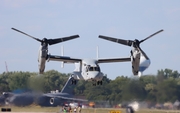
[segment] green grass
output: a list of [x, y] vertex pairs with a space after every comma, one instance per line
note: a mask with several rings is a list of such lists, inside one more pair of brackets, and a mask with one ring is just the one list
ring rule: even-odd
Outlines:
[[[5, 108], [11, 108], [11, 112], [49, 112], [60, 113], [61, 107], [47, 107], [33, 106], [30, 106], [26, 107], [2, 107]], [[126, 113], [125, 110], [126, 109], [122, 109], [108, 108], [88, 108], [86, 109], [82, 109], [82, 112], [80, 113], [110, 113], [110, 111], [114, 110], [118, 111], [122, 111], [119, 113]], [[180, 113], [180, 110], [176, 111], [178, 110], [164, 110], [148, 109], [142, 109], [134, 113]]]
[[35, 106], [21, 107], [17, 107], [14, 106], [10, 107], [2, 107], [5, 108], [11, 108], [11, 112], [58, 112], [60, 109], [60, 107], [45, 107]]
[[[111, 113], [109, 112], [113, 110], [118, 111], [122, 111], [119, 113], [126, 113], [125, 109], [118, 109], [108, 108], [110, 109], [106, 108], [102, 109], [104, 108], [98, 108], [96, 109], [84, 109], [83, 108], [82, 113]], [[141, 109], [138, 111], [134, 113], [180, 113], [180, 110], [176, 111], [178, 110], [164, 110], [150, 109]]]

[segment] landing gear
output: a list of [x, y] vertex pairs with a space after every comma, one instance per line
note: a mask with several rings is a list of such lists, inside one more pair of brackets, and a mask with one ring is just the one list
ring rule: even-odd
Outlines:
[[126, 109], [126, 113], [134, 113], [134, 111], [132, 107], [128, 106]]
[[97, 85], [102, 85], [102, 81], [97, 81]]
[[100, 85], [102, 85], [102, 81], [96, 81], [98, 82], [94, 81], [93, 82], [93, 86]]
[[93, 86], [96, 86], [96, 83], [93, 83]]

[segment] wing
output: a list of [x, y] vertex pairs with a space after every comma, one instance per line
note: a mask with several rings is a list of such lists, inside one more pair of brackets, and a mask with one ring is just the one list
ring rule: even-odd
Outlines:
[[67, 100], [80, 101], [84, 101], [84, 102], [89, 100], [83, 99], [74, 98], [64, 97], [56, 97], [58, 98], [67, 99]]
[[129, 57], [125, 58], [117, 58], [103, 59], [98, 59], [98, 63], [105, 63], [118, 62], [127, 62], [131, 61], [131, 58]]
[[45, 96], [52, 98], [56, 98], [68, 100], [75, 101], [89, 101], [85, 99], [73, 98], [63, 96], [59, 96], [54, 94], [42, 94]]
[[49, 55], [48, 56], [48, 60], [54, 61], [58, 61], [66, 63], [75, 63], [83, 61], [80, 59], [73, 58], [65, 56]]

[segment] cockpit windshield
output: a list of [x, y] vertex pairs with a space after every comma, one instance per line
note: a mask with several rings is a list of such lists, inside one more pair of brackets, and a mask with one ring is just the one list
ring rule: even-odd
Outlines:
[[89, 64], [87, 68], [89, 72], [90, 71], [100, 71], [100, 67], [98, 65], [96, 66], [89, 66]]

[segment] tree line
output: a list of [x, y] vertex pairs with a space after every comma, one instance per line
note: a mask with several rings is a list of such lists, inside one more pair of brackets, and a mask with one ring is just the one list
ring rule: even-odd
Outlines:
[[[120, 75], [122, 76], [118, 76], [113, 80], [109, 79], [107, 75], [104, 76], [103, 81], [103, 85], [99, 85], [95, 86], [92, 85], [92, 82], [78, 81], [78, 82], [74, 88], [74, 92], [75, 96], [82, 96], [88, 99], [88, 100], [97, 101], [107, 101], [111, 102], [116, 103], [127, 101], [136, 100], [143, 101], [158, 102], [160, 103], [170, 101], [168, 102], [173, 102], [176, 100], [180, 100], [180, 74], [178, 71], [174, 71], [170, 69], [160, 69], [162, 70], [158, 70], [156, 75], [145, 75], [139, 78], [140, 77], [131, 77]], [[47, 93], [53, 90], [58, 90], [60, 91], [62, 89], [70, 74], [61, 73], [55, 70], [51, 70], [46, 72], [42, 75], [38, 75], [38, 73], [32, 72], [12, 72], [4, 73], [0, 74], [0, 93], [5, 92], [12, 92], [18, 89], [24, 89], [39, 90], [45, 93]]]

